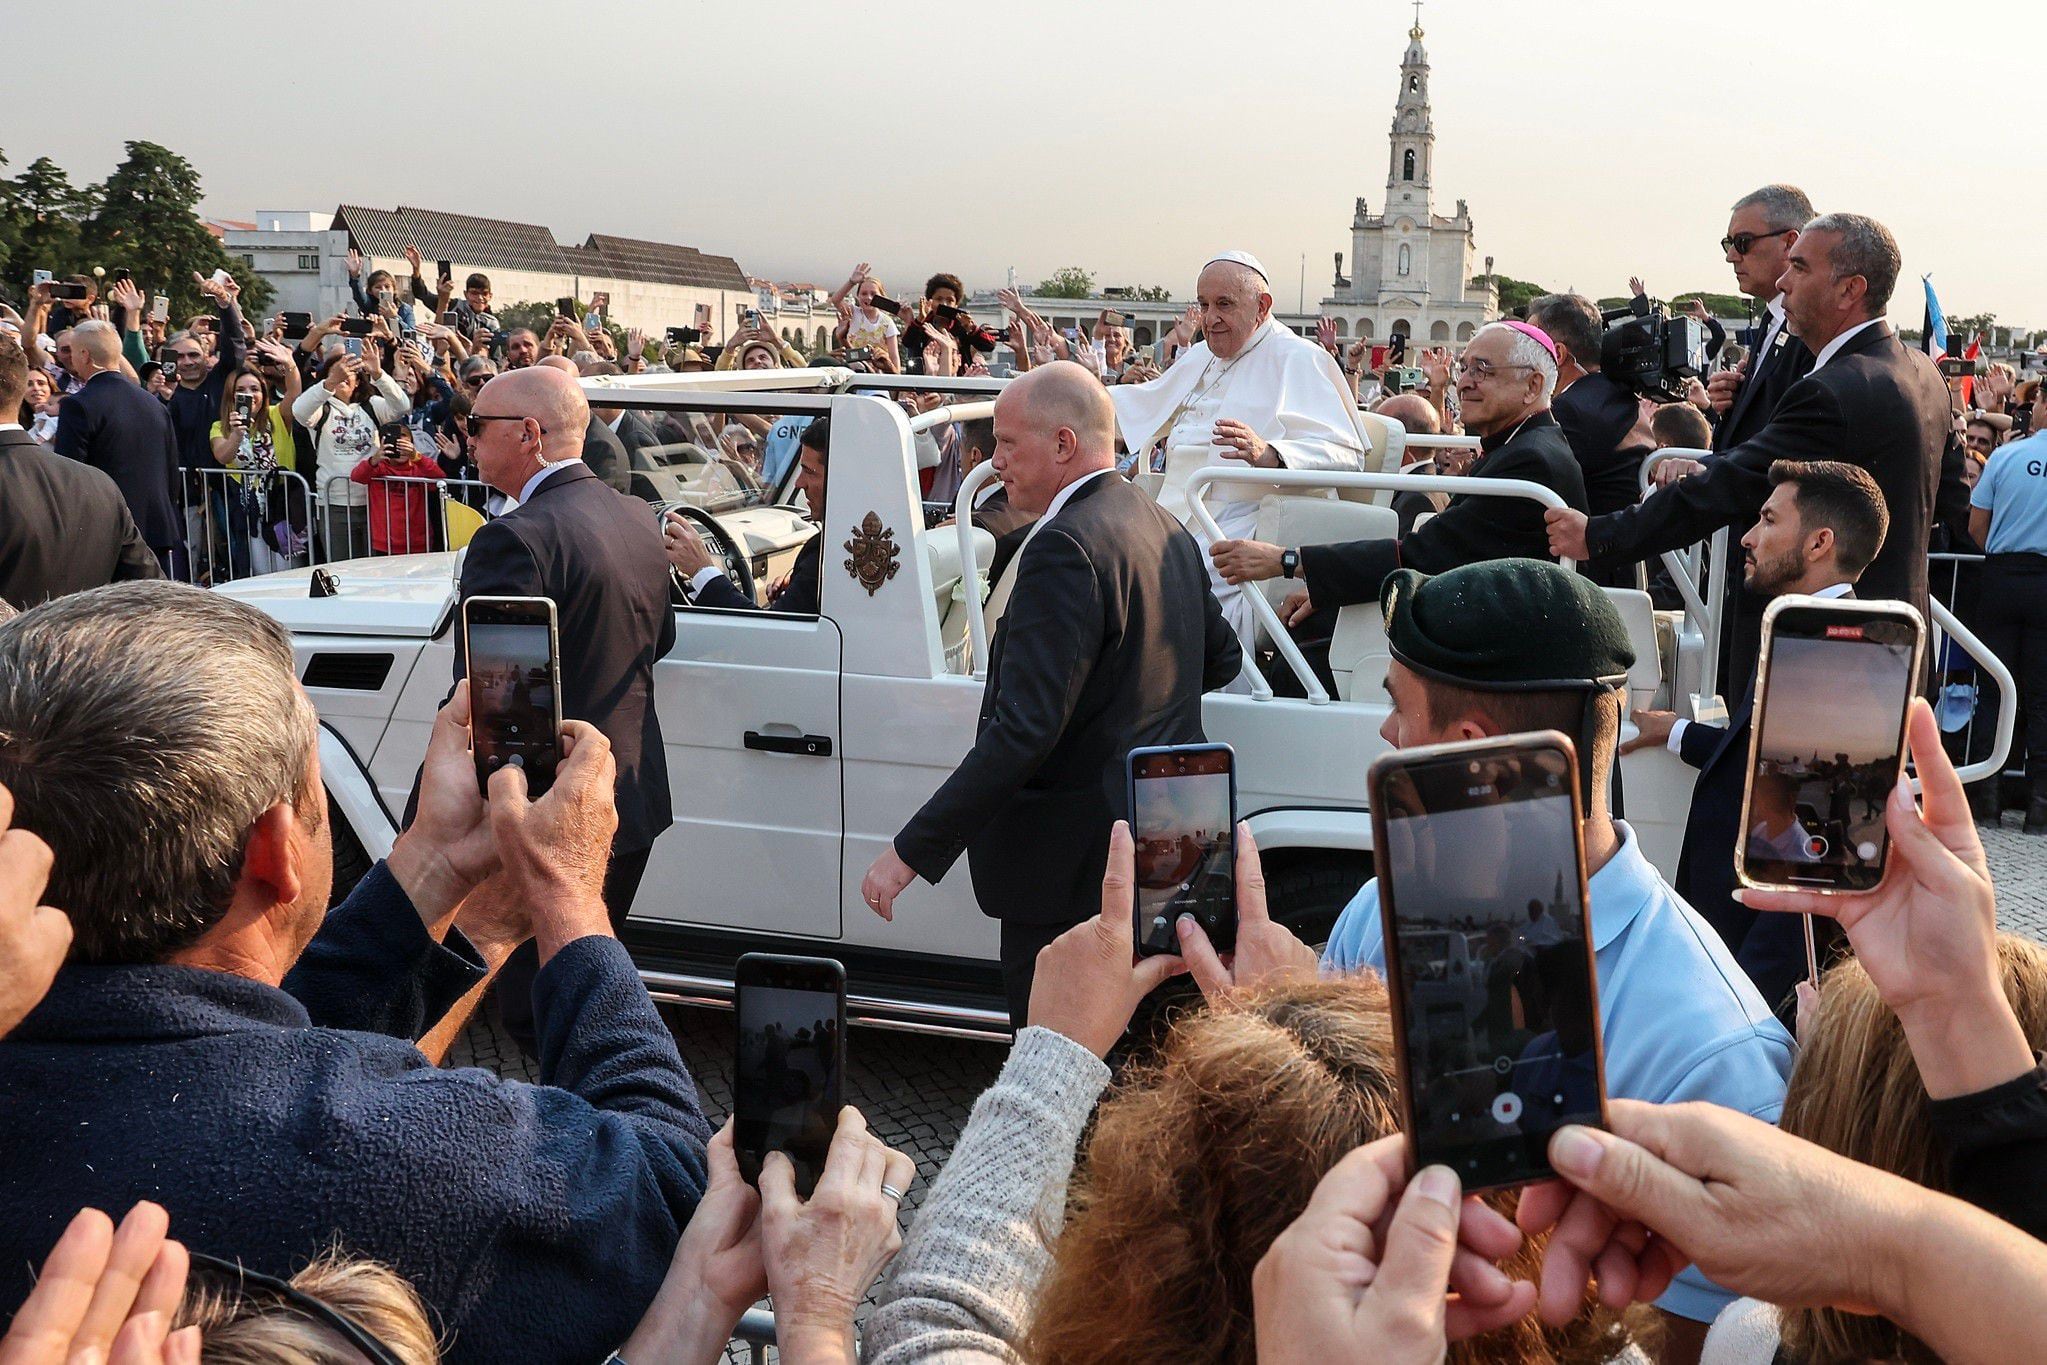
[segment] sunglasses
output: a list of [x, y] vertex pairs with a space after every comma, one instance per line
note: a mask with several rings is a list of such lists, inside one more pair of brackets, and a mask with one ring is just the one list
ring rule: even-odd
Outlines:
[[1790, 234], [1800, 230], [1796, 228], [1788, 228], [1762, 233], [1739, 233], [1724, 237], [1719, 241], [1724, 252], [1731, 251], [1738, 256], [1746, 256], [1758, 241]]
[[204, 1253], [190, 1251], [189, 1258], [191, 1265], [237, 1285], [243, 1296], [253, 1290], [273, 1295], [300, 1313], [331, 1329], [374, 1365], [402, 1365], [393, 1351], [358, 1322], [316, 1298], [297, 1289], [286, 1281]]
[[483, 435], [482, 427], [484, 423], [495, 421], [512, 422], [525, 422], [527, 418], [511, 415], [477, 415], [473, 414], [466, 418], [466, 433], [474, 439]]

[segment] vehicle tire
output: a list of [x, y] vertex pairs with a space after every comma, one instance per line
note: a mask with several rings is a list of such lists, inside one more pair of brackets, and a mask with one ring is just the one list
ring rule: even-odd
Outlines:
[[333, 879], [328, 909], [338, 906], [368, 873], [372, 864], [366, 852], [330, 794], [327, 798], [327, 815], [332, 833]]
[[1372, 860], [1368, 854], [1314, 851], [1291, 854], [1284, 850], [1276, 852], [1270, 862], [1276, 865], [1267, 877], [1268, 908], [1274, 920], [1288, 927], [1300, 940], [1319, 949], [1325, 946], [1336, 919], [1372, 873]]

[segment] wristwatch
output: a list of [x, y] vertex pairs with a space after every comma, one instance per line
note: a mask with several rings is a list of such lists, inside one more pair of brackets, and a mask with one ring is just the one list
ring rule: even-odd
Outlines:
[[1292, 548], [1283, 549], [1280, 559], [1281, 575], [1288, 580], [1297, 577], [1300, 564], [1299, 550]]

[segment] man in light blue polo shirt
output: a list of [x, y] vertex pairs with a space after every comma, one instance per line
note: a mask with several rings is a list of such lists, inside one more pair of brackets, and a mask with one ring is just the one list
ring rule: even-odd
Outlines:
[[[1652, 1102], [1709, 1101], [1773, 1122], [1781, 1111], [1794, 1045], [1715, 932], [1662, 880], [1626, 824], [1610, 817], [1607, 797], [1626, 672], [1633, 660], [1624, 623], [1608, 598], [1584, 578], [1538, 560], [1497, 560], [1462, 567], [1431, 578], [1406, 570], [1390, 576], [1382, 593], [1390, 651], [1387, 685], [1395, 707], [1382, 733], [1397, 748], [1553, 728], [1573, 736], [1589, 780], [1584, 835], [1608, 1093]], [[1376, 880], [1366, 884], [1337, 920], [1322, 963], [1325, 973], [1384, 968], [1384, 950]], [[1690, 1269], [1659, 1300], [1678, 1359], [1703, 1339], [1704, 1325], [1736, 1297]]]
[[2041, 384], [2028, 414], [2034, 434], [2002, 446], [1992, 453], [1971, 494], [1970, 534], [1988, 552], [1979, 586], [1977, 627], [1986, 646], [2012, 668], [2020, 697], [2029, 797], [2023, 831], [2033, 835], [2047, 834], [2047, 384]]

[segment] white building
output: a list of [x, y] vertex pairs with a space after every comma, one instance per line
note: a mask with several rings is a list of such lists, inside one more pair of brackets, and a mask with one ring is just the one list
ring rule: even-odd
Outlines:
[[345, 260], [351, 244], [364, 255], [364, 273], [383, 267], [399, 277], [402, 296], [410, 268], [402, 252], [407, 243], [419, 248], [430, 287], [440, 260], [451, 261], [458, 298], [468, 273], [479, 271], [489, 276], [496, 307], [572, 296], [585, 305], [597, 291], [609, 294], [608, 318], [622, 327], [638, 327], [657, 338], [667, 326], [691, 325], [698, 304], [711, 307], [716, 335], [729, 335], [744, 308], [755, 306], [755, 292], [734, 259], [683, 246], [592, 233], [581, 245], [563, 246], [546, 227], [406, 207], [390, 210], [343, 205], [335, 213], [259, 210], [254, 230], [229, 230], [222, 236], [226, 251], [243, 259], [275, 288], [277, 311], [307, 311], [322, 319], [347, 310], [352, 305]]
[[1454, 215], [1437, 215], [1433, 201], [1433, 131], [1428, 92], [1429, 67], [1418, 15], [1400, 68], [1400, 86], [1389, 136], [1389, 161], [1384, 212], [1371, 214], [1365, 196], [1357, 197], [1351, 232], [1352, 275], [1345, 277], [1340, 253], [1333, 292], [1321, 301], [1321, 312], [1336, 319], [1340, 336], [1381, 340], [1398, 331], [1421, 344], [1462, 343], [1498, 312], [1498, 292], [1488, 267], [1477, 285], [1470, 283], [1481, 274], [1467, 201], [1456, 199]]

